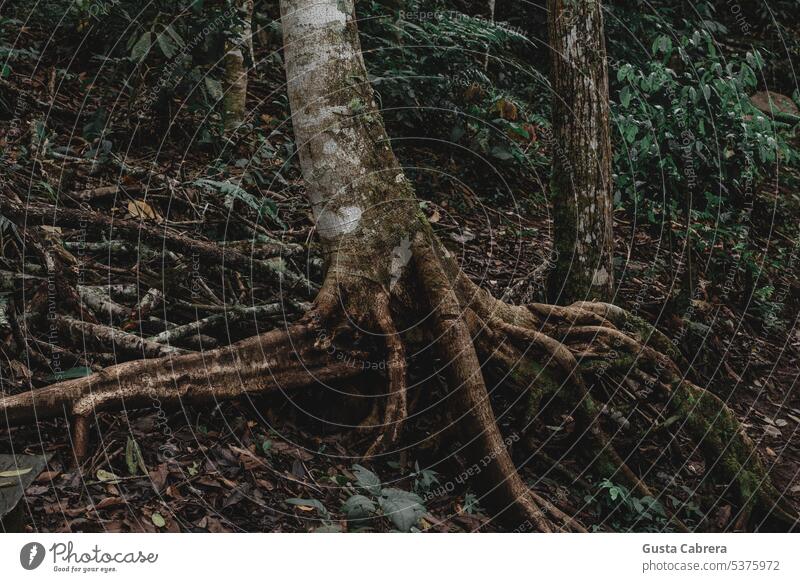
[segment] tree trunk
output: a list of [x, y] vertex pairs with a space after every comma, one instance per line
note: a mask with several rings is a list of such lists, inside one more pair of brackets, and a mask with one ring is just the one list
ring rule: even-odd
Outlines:
[[[249, 61], [249, 66], [254, 67], [252, 41], [252, 30], [253, 0], [237, 0], [237, 22], [235, 28], [235, 33], [226, 38], [224, 62], [224, 84], [223, 113], [225, 132], [232, 132], [245, 120], [248, 76], [248, 67], [245, 60]], [[249, 58], [244, 59], [247, 53]]]
[[548, 293], [552, 303], [569, 304], [578, 300], [611, 300], [613, 295], [613, 220], [608, 91], [608, 83], [601, 0], [548, 0], [548, 24], [551, 49], [552, 121], [552, 168], [551, 191], [554, 225], [554, 248], [557, 253], [556, 266], [550, 276]]

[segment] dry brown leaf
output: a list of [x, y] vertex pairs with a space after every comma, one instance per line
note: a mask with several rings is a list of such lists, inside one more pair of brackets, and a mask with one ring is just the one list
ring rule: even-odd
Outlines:
[[138, 200], [131, 200], [128, 204], [127, 209], [129, 214], [134, 218], [147, 219], [161, 223], [163, 219], [157, 211], [144, 201]]
[[36, 478], [35, 482], [40, 483], [46, 483], [53, 480], [61, 474], [61, 470], [56, 470], [52, 471], [47, 471], [42, 473]]
[[124, 505], [125, 501], [119, 497], [108, 497], [103, 499], [95, 505], [95, 508], [99, 510], [117, 506]]
[[314, 458], [312, 455], [306, 451], [288, 443], [281, 441], [274, 440], [271, 449], [272, 450], [280, 454], [285, 454], [302, 461], [308, 461]]

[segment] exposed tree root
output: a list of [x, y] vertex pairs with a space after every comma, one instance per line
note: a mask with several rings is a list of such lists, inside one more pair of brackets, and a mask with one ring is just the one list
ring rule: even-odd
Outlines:
[[[645, 388], [659, 390], [665, 405], [667, 415], [675, 415], [681, 420], [679, 427], [685, 430], [706, 458], [708, 470], [720, 483], [728, 484], [735, 492], [746, 516], [755, 508], [762, 517], [768, 515], [790, 528], [797, 525], [797, 519], [773, 486], [752, 442], [731, 410], [718, 397], [687, 380], [674, 361], [685, 362], [674, 345], [660, 332], [643, 320], [613, 305], [598, 303], [579, 303], [574, 306], [595, 313], [626, 330], [627, 333], [608, 325], [569, 327], [561, 336], [574, 352], [592, 360], [605, 362], [606, 371], [630, 378], [632, 372], [646, 370], [652, 374], [637, 374]], [[619, 357], [610, 361], [608, 354], [623, 351], [630, 357]], [[582, 368], [592, 370], [575, 361], [575, 369]]]
[[[582, 303], [566, 307], [537, 304], [517, 308], [498, 301], [465, 279], [431, 236], [419, 233], [414, 244], [413, 263], [405, 283], [393, 294], [375, 284], [332, 270], [304, 323], [255, 337], [225, 348], [197, 354], [176, 354], [115, 365], [91, 376], [0, 399], [0, 410], [9, 426], [65, 414], [74, 420], [73, 441], [78, 461], [86, 455], [92, 415], [100, 411], [218, 401], [244, 395], [289, 389], [355, 376], [362, 369], [330, 355], [329, 347], [339, 333], [374, 334], [385, 358], [388, 389], [382, 412], [369, 417], [365, 428], [378, 431], [366, 455], [376, 454], [399, 440], [408, 409], [406, 382], [406, 343], [411, 340], [400, 336], [395, 318], [407, 313], [409, 301], [415, 304], [416, 318], [432, 337], [450, 387], [453, 420], [460, 430], [468, 457], [479, 466], [474, 482], [486, 506], [511, 527], [524, 526], [539, 531], [583, 531], [582, 525], [526, 486], [515, 468], [491, 407], [481, 362], [492, 362], [503, 382], [529, 394], [534, 413], [542, 403], [557, 400], [571, 408], [582, 432], [582, 451], [589, 472], [624, 483], [640, 495], [657, 496], [618, 453], [599, 422], [601, 408], [585, 380], [603, 366], [603, 375], [637, 382], [660, 395], [668, 414], [680, 415], [682, 427], [704, 453], [711, 475], [732, 487], [742, 508], [740, 522], [754, 512], [774, 515], [790, 528], [795, 519], [771, 484], [754, 448], [731, 411], [715, 396], [684, 380], [674, 360], [681, 360], [669, 339], [645, 322], [616, 307], [598, 303]], [[145, 357], [159, 355], [164, 346], [128, 334]], [[671, 516], [676, 529], [686, 529], [676, 516]], [[414, 285], [417, 297], [403, 291]], [[94, 336], [94, 328], [80, 330]]]
[[472, 451], [469, 457], [482, 460], [476, 479], [477, 484], [487, 503], [501, 519], [518, 523], [530, 523], [532, 528], [544, 532], [554, 531], [551, 519], [558, 523], [558, 529], [579, 531], [584, 529], [571, 518], [529, 490], [517, 472], [496, 423], [470, 332], [461, 314], [462, 309], [449, 281], [433, 252], [419, 244], [415, 252], [416, 266], [430, 301], [434, 319], [434, 328], [437, 338], [436, 345], [445, 364], [455, 405], [454, 413], [460, 415], [458, 422], [463, 425], [464, 440]]
[[[583, 531], [582, 525], [526, 486], [514, 466], [493, 413], [484, 377], [487, 373], [478, 357], [494, 366], [503, 382], [528, 393], [535, 413], [541, 402], [557, 400], [570, 407], [582, 431], [582, 450], [590, 473], [625, 483], [640, 495], [657, 496], [620, 456], [599, 423], [600, 408], [584, 377], [597, 373], [599, 363], [608, 377], [633, 379], [660, 394], [668, 414], [678, 414], [688, 435], [696, 442], [706, 458], [710, 473], [734, 490], [742, 508], [740, 522], [753, 513], [771, 514], [790, 528], [796, 521], [772, 486], [752, 444], [731, 411], [716, 396], [685, 380], [672, 359], [680, 359], [668, 338], [644, 322], [613, 306], [591, 302], [565, 307], [536, 304], [518, 308], [499, 302], [458, 274], [452, 279], [452, 265], [432, 239], [420, 233], [414, 243], [413, 267], [407, 277], [417, 286], [417, 316], [432, 337], [450, 387], [453, 422], [459, 427], [468, 457], [479, 465], [474, 483], [487, 507], [511, 527], [523, 526], [540, 531]], [[331, 356], [329, 348], [336, 335], [345, 331], [379, 336], [386, 365], [388, 390], [382, 413], [369, 419], [379, 430], [366, 454], [373, 455], [399, 440], [408, 409], [406, 382], [406, 342], [394, 321], [399, 311], [406, 312], [408, 295], [396, 296], [376, 286], [337, 273], [328, 279], [305, 321], [284, 331], [274, 331], [210, 352], [162, 357], [119, 364], [91, 376], [0, 399], [0, 411], [9, 426], [65, 414], [74, 420], [73, 443], [78, 461], [87, 454], [91, 416], [99, 411], [220, 401], [244, 395], [290, 389], [355, 376], [363, 369]], [[677, 516], [671, 516], [675, 528], [685, 530]], [[391, 308], [398, 299], [405, 302], [403, 307]]]
[[388, 295], [382, 293], [377, 299], [375, 306], [375, 317], [378, 328], [383, 335], [387, 351], [386, 359], [388, 382], [388, 391], [383, 418], [383, 429], [381, 433], [368, 450], [366, 456], [372, 456], [383, 447], [393, 444], [399, 439], [401, 429], [408, 415], [407, 404], [407, 392], [405, 347], [399, 336], [391, 315]]
[[58, 383], [48, 387], [0, 399], [0, 417], [10, 426], [62, 416], [78, 420], [75, 427], [76, 456], [81, 459], [86, 451], [89, 418], [98, 412], [141, 408], [151, 406], [172, 407], [190, 403], [213, 403], [240, 396], [287, 390], [354, 376], [362, 370], [330, 358], [327, 354], [314, 348], [309, 326], [297, 325], [286, 331], [269, 332], [220, 349], [196, 354], [177, 355], [119, 364], [87, 377]]
[[[653, 496], [653, 492], [627, 465], [616, 451], [598, 421], [600, 409], [582, 377], [593, 374], [600, 362], [604, 375], [663, 391], [666, 415], [676, 415], [683, 420], [682, 426], [704, 454], [709, 469], [719, 482], [732, 485], [743, 507], [758, 508], [761, 515], [770, 515], [788, 528], [797, 527], [797, 518], [772, 485], [753, 445], [733, 413], [719, 398], [686, 380], [679, 368], [688, 369], [685, 359], [665, 335], [640, 318], [610, 304], [580, 302], [566, 307], [536, 304], [526, 306], [528, 314], [494, 299], [458, 273], [453, 282], [472, 321], [472, 336], [478, 336], [476, 344], [484, 359], [494, 361], [502, 371], [501, 378], [505, 382], [531, 391], [532, 414], [538, 409], [538, 403], [548, 396], [565, 400], [571, 405], [585, 432], [593, 472], [623, 482], [641, 495]], [[682, 531], [685, 527], [676, 516], [670, 515], [673, 525]], [[532, 347], [539, 355], [535, 358], [526, 355]]]

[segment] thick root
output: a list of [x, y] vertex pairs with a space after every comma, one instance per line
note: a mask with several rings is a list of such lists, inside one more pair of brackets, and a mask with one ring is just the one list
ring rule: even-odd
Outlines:
[[[532, 320], [513, 308], [484, 295], [462, 279], [461, 289], [469, 299], [469, 307], [474, 313], [471, 329], [484, 359], [495, 363], [502, 371], [500, 380], [530, 392], [533, 408], [547, 396], [557, 396], [574, 406], [575, 417], [584, 428], [584, 436], [594, 456], [590, 469], [601, 476], [622, 481], [640, 495], [654, 496], [647, 484], [628, 467], [599, 425], [600, 408], [584, 382], [582, 374], [594, 374], [601, 368], [603, 374], [666, 393], [666, 415], [677, 415], [684, 420], [682, 426], [704, 454], [709, 469], [719, 482], [731, 485], [736, 492], [745, 517], [755, 508], [761, 514], [771, 514], [789, 528], [796, 527], [797, 519], [772, 485], [754, 447], [731, 410], [716, 396], [685, 380], [679, 369], [688, 369], [687, 363], [675, 346], [665, 335], [643, 320], [618, 307], [604, 303], [582, 302], [566, 307], [535, 304], [526, 306]], [[669, 515], [678, 530], [687, 529], [676, 516]], [[532, 347], [539, 357], [531, 358], [528, 354]], [[505, 339], [519, 347], [509, 346]]]
[[[422, 234], [414, 244], [412, 276], [418, 292], [416, 308], [426, 304], [430, 318], [415, 314], [433, 337], [443, 371], [448, 378], [454, 423], [461, 428], [466, 452], [474, 467], [475, 487], [494, 514], [510, 527], [543, 531], [585, 531], [582, 525], [525, 484], [515, 467], [492, 410], [484, 374], [497, 373], [500, 381], [519, 390], [518, 401], [529, 393], [536, 406], [547, 397], [567, 405], [583, 432], [578, 439], [587, 458], [587, 469], [601, 476], [623, 482], [640, 495], [656, 497], [616, 450], [599, 422], [601, 407], [583, 377], [598, 374], [598, 361], [611, 379], [619, 376], [663, 395], [665, 411], [684, 420], [682, 426], [704, 454], [709, 472], [735, 492], [741, 507], [739, 522], [754, 514], [770, 514], [791, 528], [797, 520], [771, 484], [754, 446], [729, 408], [717, 397], [684, 379], [675, 362], [681, 360], [671, 342], [653, 327], [614, 306], [587, 302], [567, 307], [536, 305], [516, 307], [497, 301], [454, 271]], [[90, 420], [100, 411], [209, 402], [339, 380], [360, 374], [363, 368], [352, 365], [353, 358], [335, 358], [329, 348], [338, 332], [377, 335], [387, 362], [388, 393], [371, 429], [381, 428], [366, 452], [371, 456], [397, 442], [408, 415], [406, 347], [394, 319], [407, 305], [391, 311], [397, 296], [372, 283], [339, 276], [327, 280], [305, 320], [289, 329], [270, 332], [221, 349], [200, 353], [180, 354], [119, 364], [91, 376], [0, 399], [0, 413], [8, 426], [64, 415], [73, 420], [74, 456], [79, 463], [88, 452]], [[675, 528], [686, 530], [676, 516], [671, 516]], [[366, 354], [352, 352], [358, 360]]]
[[404, 424], [408, 416], [407, 389], [406, 375], [407, 371], [405, 346], [397, 330], [391, 311], [390, 294], [373, 281], [354, 279], [340, 273], [335, 273], [327, 278], [315, 302], [315, 307], [310, 317], [318, 331], [317, 343], [320, 348], [327, 349], [339, 331], [377, 336], [385, 351], [385, 365], [388, 383], [386, 397], [383, 402], [376, 401], [371, 412], [360, 424], [359, 431], [371, 435], [372, 440], [363, 457], [369, 458], [385, 450], [398, 441]]
[[388, 395], [383, 417], [383, 428], [381, 433], [367, 451], [367, 456], [372, 456], [382, 448], [388, 447], [398, 441], [402, 427], [408, 416], [407, 401], [406, 366], [405, 347], [399, 336], [391, 316], [388, 295], [381, 295], [376, 303], [375, 312], [376, 322], [383, 336], [387, 351]]
[[762, 518], [776, 519], [785, 526], [796, 529], [800, 520], [787, 505], [782, 496], [774, 487], [752, 441], [729, 407], [715, 395], [689, 382], [677, 379], [672, 387], [672, 394], [669, 399], [671, 411], [683, 417], [686, 430], [703, 453], [709, 471], [719, 482], [727, 484], [734, 490], [742, 511], [739, 521], [747, 522], [754, 510]]
[[57, 383], [48, 387], [0, 398], [0, 417], [10, 426], [62, 416], [79, 419], [75, 427], [76, 456], [80, 458], [86, 453], [89, 418], [98, 412], [142, 408], [155, 405], [160, 407], [175, 406], [185, 403], [213, 403], [242, 396], [294, 389], [304, 386], [350, 377], [360, 373], [360, 369], [339, 361], [332, 361], [325, 353], [314, 349], [310, 340], [312, 332], [308, 325], [297, 325], [286, 331], [272, 331], [217, 350], [122, 363], [86, 377]]
[[470, 459], [481, 459], [476, 476], [476, 484], [483, 498], [492, 509], [495, 516], [514, 527], [527, 524], [533, 529], [543, 532], [558, 530], [583, 531], [583, 526], [529, 490], [517, 472], [495, 420], [471, 335], [462, 316], [462, 308], [434, 253], [423, 243], [415, 251], [416, 267], [431, 305], [438, 348], [451, 388], [457, 423], [462, 425], [463, 433]]
[[[727, 484], [735, 493], [741, 508], [740, 522], [749, 518], [754, 511], [762, 517], [769, 516], [790, 528], [797, 526], [798, 518], [773, 485], [753, 443], [730, 408], [714, 394], [688, 381], [681, 372], [676, 362], [688, 370], [688, 365], [670, 340], [650, 324], [618, 307], [609, 304], [584, 302], [575, 305], [583, 310], [595, 313], [614, 325], [624, 329], [627, 333], [606, 325], [573, 327], [564, 333], [564, 341], [574, 346], [576, 351], [593, 358], [602, 357], [603, 351], [609, 352], [622, 351], [629, 356], [611, 364], [611, 370], [627, 376], [632, 372], [645, 370], [651, 373], [638, 375], [643, 388], [660, 390], [665, 400], [666, 414], [677, 416], [681, 421], [675, 426], [686, 431], [705, 458], [708, 471], [720, 483]], [[587, 342], [594, 347], [587, 351]]]
[[[622, 482], [641, 496], [656, 497], [649, 487], [632, 471], [613, 446], [611, 440], [601, 427], [599, 421], [601, 412], [600, 408], [590, 393], [579, 371], [578, 364], [572, 352], [561, 342], [543, 333], [494, 320], [493, 324], [511, 338], [524, 341], [537, 348], [545, 355], [544, 367], [552, 363], [561, 377], [561, 383], [555, 395], [568, 401], [569, 405], [573, 406], [576, 418], [583, 428], [583, 438], [588, 446], [586, 454], [589, 465], [586, 470], [591, 470], [602, 477]], [[592, 318], [592, 313], [579, 313], [570, 316], [569, 321], [584, 321]], [[675, 516], [670, 516], [677, 528], [683, 531], [689, 531]], [[543, 383], [555, 387], [554, 382]], [[539, 393], [537, 400], [541, 399], [543, 395]]]

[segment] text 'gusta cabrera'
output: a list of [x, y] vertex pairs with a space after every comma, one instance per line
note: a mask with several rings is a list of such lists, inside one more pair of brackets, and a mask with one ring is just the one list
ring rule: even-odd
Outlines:
[[723, 545], [704, 545], [697, 543], [684, 543], [679, 545], [664, 544], [660, 545], [644, 544], [642, 548], [643, 553], [654, 554], [714, 554], [727, 553], [727, 546]]

